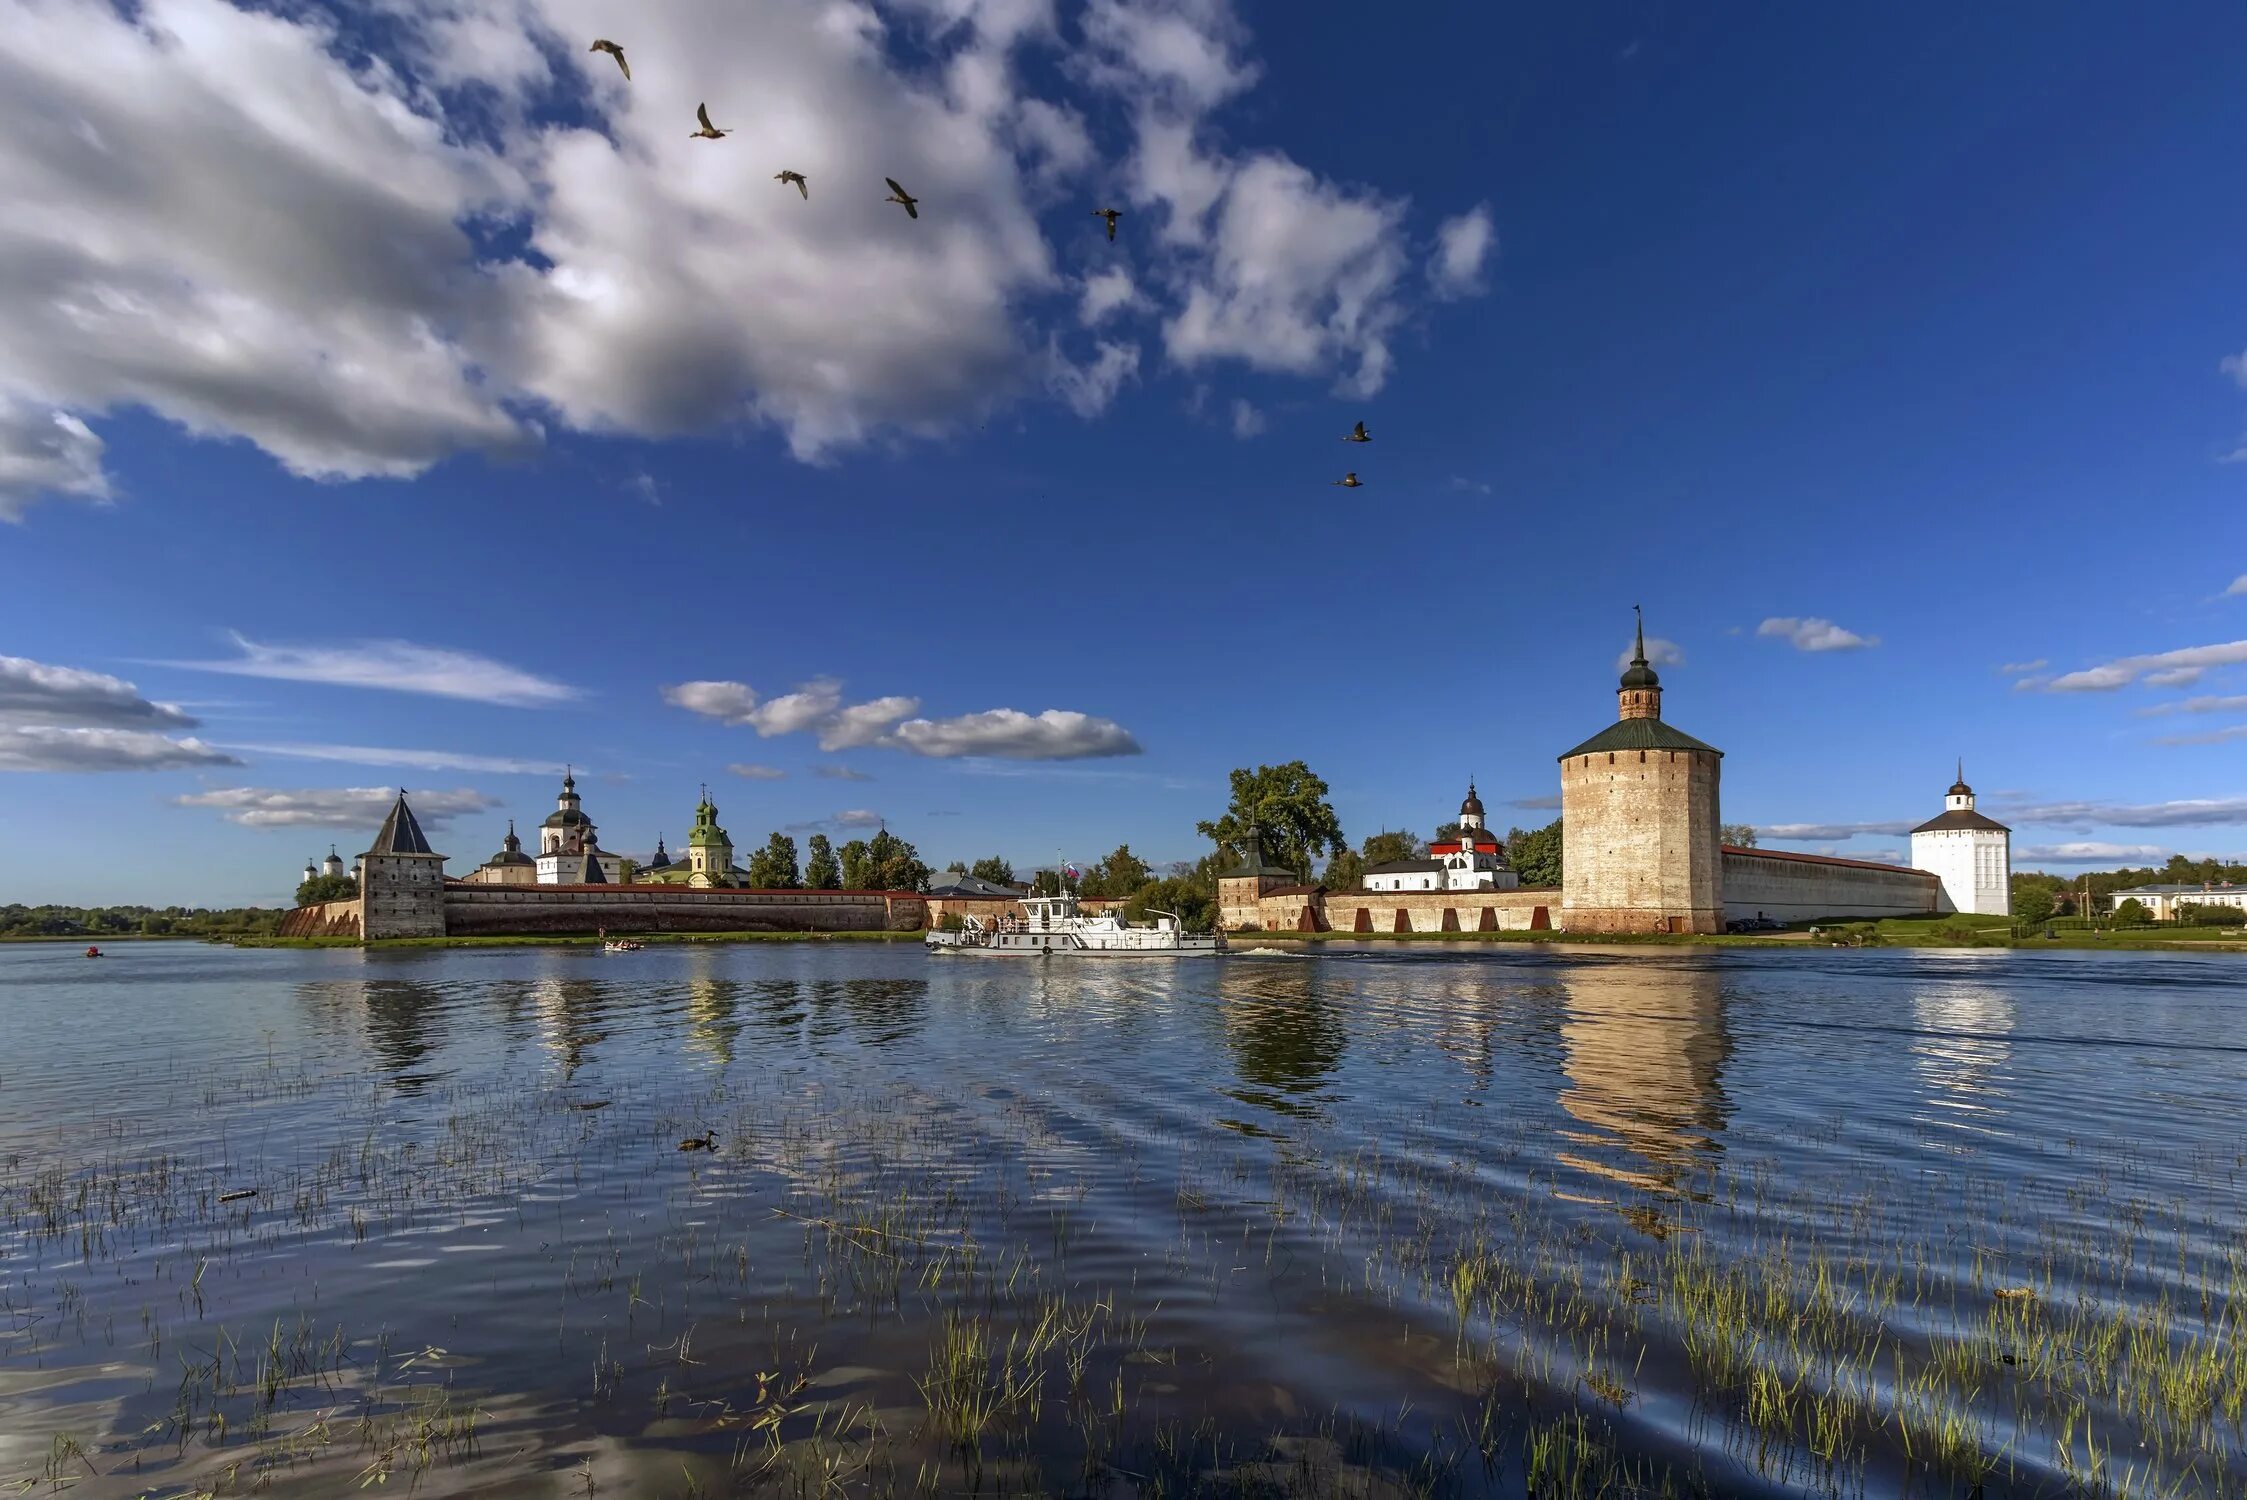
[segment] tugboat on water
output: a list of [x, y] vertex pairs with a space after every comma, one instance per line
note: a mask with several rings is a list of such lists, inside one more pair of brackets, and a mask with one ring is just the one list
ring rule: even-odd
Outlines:
[[1149, 926], [1133, 926], [1110, 914], [1084, 916], [1074, 893], [1023, 898], [1027, 916], [991, 920], [969, 915], [958, 932], [930, 931], [923, 940], [929, 952], [937, 954], [982, 954], [1028, 957], [1074, 956], [1097, 957], [1148, 957], [1214, 955], [1224, 950], [1220, 937], [1186, 935], [1175, 913], [1153, 912], [1157, 922]]

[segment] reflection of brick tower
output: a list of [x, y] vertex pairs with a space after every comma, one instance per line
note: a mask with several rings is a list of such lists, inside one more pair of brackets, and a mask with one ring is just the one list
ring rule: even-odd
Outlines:
[[1618, 932], [1717, 932], [1722, 926], [1719, 784], [1722, 752], [1667, 725], [1661, 718], [1661, 682], [1647, 660], [1641, 622], [1634, 658], [1620, 680], [1618, 722], [1561, 756], [1563, 835], [1563, 930]]
[[372, 845], [361, 857], [361, 936], [365, 938], [445, 936], [443, 855], [433, 852], [401, 792]]

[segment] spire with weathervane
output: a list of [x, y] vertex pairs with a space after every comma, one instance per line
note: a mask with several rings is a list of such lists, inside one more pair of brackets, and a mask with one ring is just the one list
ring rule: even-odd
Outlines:
[[1633, 611], [1638, 617], [1634, 654], [1628, 667], [1622, 675], [1619, 688], [1619, 720], [1642, 719], [1659, 719], [1661, 712], [1661, 682], [1647, 659], [1643, 626], [1643, 612], [1637, 604]]

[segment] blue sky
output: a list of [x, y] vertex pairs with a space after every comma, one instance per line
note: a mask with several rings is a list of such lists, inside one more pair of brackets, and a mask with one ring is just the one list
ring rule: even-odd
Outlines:
[[[543, 816], [570, 760], [606, 846], [634, 853], [684, 833], [705, 780], [738, 844], [883, 819], [931, 859], [1192, 858], [1232, 766], [1302, 757], [1329, 781], [1350, 837], [1450, 817], [1471, 773], [1499, 822], [1543, 823], [1559, 752], [1605, 723], [1634, 601], [1674, 650], [1666, 717], [1726, 750], [1724, 812], [1794, 846], [1880, 858], [1938, 806], [1955, 758], [2015, 836], [2017, 867], [2247, 851], [2247, 556], [2236, 502], [2247, 477], [2247, 205], [2232, 188], [2247, 116], [2234, 74], [2247, 14], [2210, 4], [2134, 12], [1619, 8], [1593, 15], [1223, 5], [1219, 0], [929, 0], [874, 6], [771, 0], [755, 46], [716, 0], [645, 18], [578, 0], [399, 0], [374, 15], [160, 0], [129, 25], [89, 0], [0, 0], [19, 45], [0, 64], [0, 173], [53, 229], [0, 237], [0, 658], [0, 900], [279, 902], [308, 854], [365, 846], [369, 788], [411, 786], [458, 874]], [[632, 83], [581, 52], [581, 34], [625, 43]], [[923, 198], [919, 222], [880, 202], [886, 173]], [[701, 98], [730, 138], [686, 140]], [[808, 203], [770, 179], [790, 164], [811, 174]], [[1112, 248], [1088, 209], [1126, 210]]]

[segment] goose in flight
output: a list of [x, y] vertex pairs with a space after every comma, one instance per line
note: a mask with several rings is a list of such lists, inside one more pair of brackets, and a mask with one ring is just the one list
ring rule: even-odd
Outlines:
[[606, 39], [598, 39], [592, 42], [589, 51], [606, 53], [612, 56], [628, 82], [631, 77], [631, 72], [622, 47], [616, 42]]
[[917, 220], [918, 216], [917, 207], [918, 199], [909, 194], [895, 179], [885, 177], [885, 181], [891, 190], [890, 196], [882, 201], [897, 203], [905, 209], [909, 217]]
[[1106, 223], [1108, 241], [1115, 242], [1117, 223], [1121, 216], [1121, 211], [1110, 208], [1093, 210], [1092, 216], [1104, 219]]
[[720, 139], [731, 133], [731, 129], [721, 129], [713, 125], [707, 111], [706, 104], [698, 104], [697, 114], [701, 129], [690, 134], [690, 138]]
[[1362, 487], [1363, 483], [1354, 471], [1346, 473], [1344, 478], [1333, 482], [1336, 486], [1352, 488]]
[[1372, 441], [1363, 421], [1358, 421], [1352, 431], [1343, 438], [1344, 442], [1365, 443]]
[[808, 183], [803, 173], [785, 169], [776, 174], [775, 180], [795, 186], [803, 198], [808, 202]]

